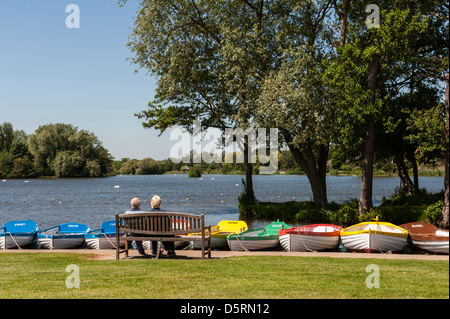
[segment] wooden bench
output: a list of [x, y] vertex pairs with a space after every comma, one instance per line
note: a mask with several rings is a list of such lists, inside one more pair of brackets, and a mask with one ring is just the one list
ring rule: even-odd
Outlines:
[[[201, 255], [203, 260], [205, 257], [205, 250], [208, 249], [208, 258], [211, 258], [211, 225], [205, 226], [204, 215], [199, 215], [171, 212], [140, 212], [142, 213], [124, 214], [115, 214], [116, 226], [116, 259], [120, 259], [120, 253], [125, 253], [128, 258], [128, 241], [141, 241], [145, 240], [162, 242], [171, 241], [199, 241], [202, 243], [201, 248]], [[125, 249], [120, 251], [120, 243], [125, 241]], [[129, 236], [128, 233], [138, 234], [141, 236]], [[187, 235], [191, 233], [199, 233], [202, 235]], [[125, 236], [119, 236], [120, 232], [125, 232]], [[163, 236], [171, 236], [169, 237], [161, 237]]]

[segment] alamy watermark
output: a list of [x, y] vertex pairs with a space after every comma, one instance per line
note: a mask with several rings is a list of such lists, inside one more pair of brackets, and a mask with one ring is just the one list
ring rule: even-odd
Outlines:
[[65, 11], [66, 13], [70, 13], [66, 18], [65, 23], [67, 28], [71, 29], [74, 28], [80, 28], [80, 10], [78, 5], [74, 4], [69, 4], [68, 6], [67, 4]]
[[365, 284], [366, 282], [366, 287], [370, 289], [375, 288], [380, 288], [380, 271], [378, 266], [374, 264], [369, 264], [366, 268], [366, 272], [371, 273], [366, 277]]
[[368, 6], [367, 4], [365, 11], [366, 13], [370, 13], [367, 17], [365, 22], [368, 29], [375, 28], [380, 28], [380, 10], [378, 6], [374, 4], [369, 4]]
[[71, 264], [66, 267], [66, 273], [70, 273], [67, 277], [65, 281], [66, 287], [70, 289], [75, 288], [80, 288], [80, 271], [79, 266], [74, 264]]
[[223, 131], [216, 129], [209, 129], [203, 130], [199, 120], [193, 120], [193, 135], [179, 128], [171, 130], [170, 141], [178, 141], [170, 148], [170, 157], [173, 162], [178, 163], [182, 161], [185, 163], [214, 163], [244, 163], [244, 147], [247, 142], [248, 150], [248, 163], [254, 163], [259, 162], [261, 165], [259, 169], [259, 174], [272, 174], [276, 173], [278, 166], [278, 129], [274, 128], [270, 128], [268, 137], [266, 128], [259, 128], [255, 129], [251, 128], [244, 129], [240, 128], [227, 128]]

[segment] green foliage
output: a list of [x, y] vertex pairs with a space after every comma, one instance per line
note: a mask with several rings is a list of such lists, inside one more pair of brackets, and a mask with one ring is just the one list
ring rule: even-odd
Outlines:
[[344, 227], [349, 226], [355, 224], [359, 222], [359, 218], [358, 201], [357, 199], [353, 199], [349, 201], [342, 204], [338, 210], [332, 211], [329, 212], [329, 217], [331, 222], [338, 225], [342, 225]]
[[39, 176], [74, 177], [95, 177], [104, 176], [111, 172], [112, 157], [94, 134], [84, 130], [79, 130], [70, 124], [50, 124], [41, 126], [29, 137], [21, 130], [14, 131], [11, 123], [5, 123], [0, 126], [0, 178], [27, 178]]
[[425, 210], [425, 214], [428, 219], [431, 223], [435, 225], [439, 225], [440, 221], [441, 221], [443, 216], [442, 217], [443, 202], [444, 201], [440, 200], [428, 206]]
[[107, 175], [112, 169], [112, 157], [93, 133], [85, 130], [79, 130], [71, 124], [56, 123], [40, 126], [30, 138], [29, 143], [29, 149], [34, 158], [34, 162], [36, 171], [39, 175], [62, 177], [97, 177]]
[[[428, 193], [425, 189], [421, 189], [417, 195], [408, 194], [406, 188], [402, 187], [400, 188], [396, 188], [394, 194], [389, 199], [383, 198], [381, 204], [377, 207], [382, 213], [384, 219], [398, 225], [401, 224], [413, 221], [424, 221], [428, 219], [431, 223], [437, 223], [442, 216], [442, 202], [443, 194], [442, 192], [434, 194]], [[441, 202], [440, 211], [438, 211], [439, 205]]]
[[188, 177], [193, 178], [197, 178], [201, 177], [202, 171], [202, 166], [199, 164], [195, 164], [192, 169], [191, 168], [188, 172]]

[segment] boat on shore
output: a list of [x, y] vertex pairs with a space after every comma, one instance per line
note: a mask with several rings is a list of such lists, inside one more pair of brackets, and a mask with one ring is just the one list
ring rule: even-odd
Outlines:
[[279, 230], [279, 237], [280, 243], [284, 250], [290, 252], [303, 252], [314, 251], [333, 250], [339, 248], [339, 242], [341, 227], [336, 225], [328, 224], [311, 224], [313, 225], [308, 225]]
[[60, 225], [49, 228], [38, 232], [37, 237], [39, 243], [41, 248], [48, 249], [67, 249], [82, 248], [85, 242], [85, 235], [91, 231], [90, 227], [86, 225], [78, 223], [65, 223]]
[[4, 226], [0, 228], [0, 249], [11, 249], [18, 248], [18, 249], [30, 247], [34, 244], [37, 234], [41, 227], [31, 220], [23, 220], [21, 221], [11, 221], [7, 222]]
[[403, 224], [399, 226], [409, 231], [409, 236], [414, 246], [422, 250], [429, 252], [441, 254], [449, 254], [449, 230], [442, 229], [438, 228], [433, 225], [426, 223], [414, 222]]
[[276, 249], [280, 246], [279, 239], [279, 230], [289, 228], [292, 226], [278, 220], [275, 222], [273, 222], [266, 226], [266, 227], [253, 230], [249, 230], [235, 234], [231, 234], [227, 236], [227, 240], [230, 250], [235, 251], [249, 251], [268, 250], [272, 250]]
[[[228, 246], [227, 241], [227, 237], [232, 234], [236, 234], [242, 232], [247, 231], [248, 227], [245, 221], [223, 220], [215, 226], [211, 227], [211, 249], [227, 248]], [[194, 249], [198, 249], [202, 247], [200, 242], [192, 242], [191, 244]], [[191, 233], [190, 235], [194, 235], [198, 236], [202, 234], [198, 233]]]
[[[116, 249], [116, 224], [115, 220], [110, 220], [102, 223], [101, 228], [93, 230], [86, 234], [84, 236], [87, 248], [94, 249]], [[125, 233], [121, 233], [120, 236], [126, 235]]]
[[393, 252], [400, 251], [407, 245], [408, 231], [405, 229], [393, 224], [386, 222], [379, 222], [377, 217], [375, 221], [365, 222], [353, 225], [340, 231], [341, 240], [343, 245], [346, 249], [351, 251], [372, 252], [386, 252], [390, 251]]

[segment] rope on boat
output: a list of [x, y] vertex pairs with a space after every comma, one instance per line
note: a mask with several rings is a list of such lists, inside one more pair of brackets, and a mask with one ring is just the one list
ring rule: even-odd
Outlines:
[[[378, 230], [380, 231], [382, 230], [379, 230], [378, 220], [378, 216], [376, 216], [375, 221], [376, 221], [377, 229], [374, 234], [375, 234], [376, 243], [379, 251], [382, 254], [386, 254], [381, 250], [378, 240], [378, 236], [377, 232]], [[370, 235], [370, 230], [369, 232], [369, 237]], [[369, 246], [369, 251], [370, 249], [370, 244]]]
[[297, 230], [297, 232], [300, 237], [300, 240], [301, 238], [303, 244], [308, 251], [313, 252], [317, 252], [317, 250], [313, 250], [308, 247], [304, 241], [302, 237], [302, 235], [301, 235], [299, 230]]
[[243, 246], [239, 239], [237, 235], [236, 234], [236, 238], [241, 247], [245, 250], [243, 251], [249, 252], [249, 250]]
[[108, 237], [105, 233], [101, 233], [115, 249], [117, 249], [116, 245], [112, 243]]
[[15, 239], [13, 235], [9, 232], [6, 233], [10, 235], [10, 237], [11, 237], [18, 248], [18, 249], [22, 249]]

